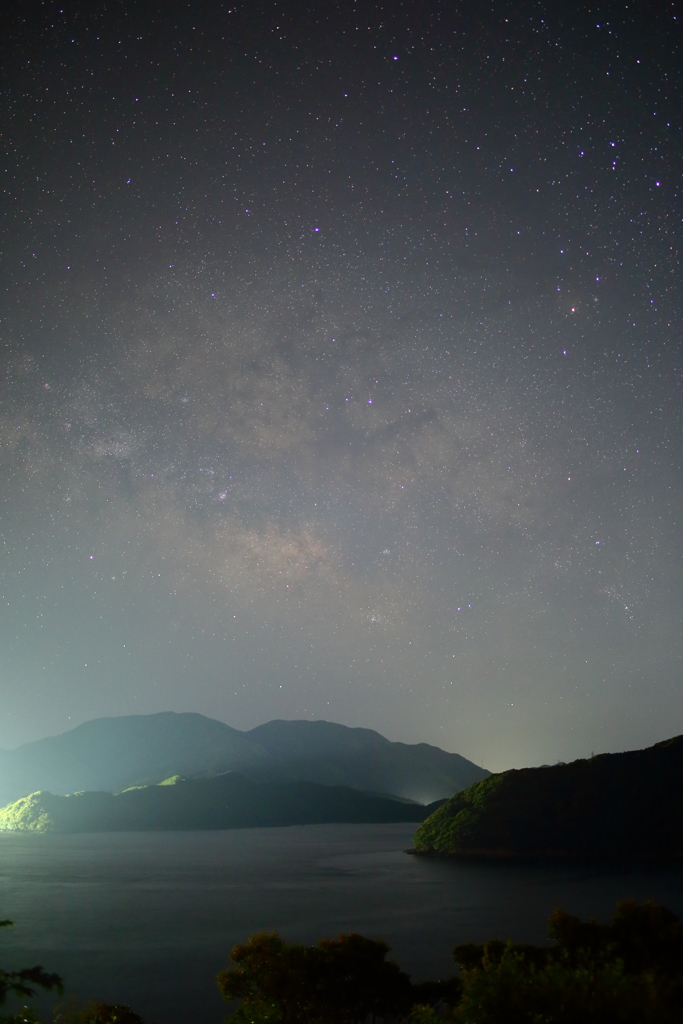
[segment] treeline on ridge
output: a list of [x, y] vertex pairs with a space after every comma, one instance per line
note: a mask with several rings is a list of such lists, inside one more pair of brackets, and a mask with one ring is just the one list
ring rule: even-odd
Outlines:
[[680, 861], [683, 856], [683, 790], [680, 785], [683, 769], [683, 736], [678, 736], [642, 750], [600, 755], [557, 766], [511, 770], [490, 776], [451, 797], [420, 826], [414, 838], [415, 852], [440, 856], [509, 858], [518, 857], [541, 857], [615, 859], [668, 859]]
[[176, 775], [157, 785], [133, 787], [117, 794], [106, 792], [85, 792], [62, 796], [41, 791], [22, 798], [0, 809], [0, 831], [61, 832], [65, 833], [157, 830], [222, 829], [287, 826], [303, 824], [421, 822], [442, 802], [425, 806], [364, 792], [344, 786], [328, 786], [305, 781], [257, 782], [235, 771], [214, 777], [186, 779]]

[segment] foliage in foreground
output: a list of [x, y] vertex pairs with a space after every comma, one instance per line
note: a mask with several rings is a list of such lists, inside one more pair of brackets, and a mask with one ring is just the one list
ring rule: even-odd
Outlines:
[[[551, 945], [544, 947], [491, 940], [480, 945], [470, 943], [456, 946], [452, 954], [461, 971], [458, 978], [412, 985], [407, 974], [387, 958], [387, 943], [352, 934], [306, 946], [284, 942], [276, 933], [260, 933], [232, 949], [233, 967], [218, 974], [218, 985], [227, 1002], [238, 1002], [225, 1024], [364, 1024], [378, 1020], [414, 1024], [679, 1024], [683, 1019], [683, 926], [672, 912], [653, 902], [638, 904], [631, 900], [620, 902], [609, 924], [581, 920], [557, 909], [549, 918]], [[128, 1006], [92, 1001], [83, 1005], [73, 1001], [56, 1005], [51, 1024], [145, 1024]], [[35, 987], [62, 992], [61, 978], [36, 967], [14, 972], [0, 971], [0, 1004], [10, 993], [20, 997], [34, 994]], [[41, 1024], [33, 1010], [23, 1007], [12, 1015], [0, 1016], [0, 1024]]]
[[342, 935], [336, 940], [322, 940], [314, 947], [285, 943], [276, 933], [262, 933], [252, 936], [246, 944], [234, 946], [231, 956], [236, 968], [223, 970], [217, 977], [222, 995], [229, 1001], [240, 999], [242, 1003], [229, 1019], [237, 1024], [268, 1024], [281, 1021], [285, 1024], [353, 1024], [363, 1022], [369, 1018], [396, 1019], [405, 1015], [410, 1008], [412, 987], [409, 978], [395, 963], [385, 960], [389, 948], [384, 942], [371, 940], [356, 934]]
[[548, 948], [491, 941], [479, 946], [468, 944], [455, 947], [454, 958], [460, 965], [464, 993], [451, 1018], [462, 1024], [653, 1024], [667, 1024], [683, 1020], [683, 929], [673, 913], [656, 904], [623, 901], [607, 926], [590, 919], [587, 923], [557, 909], [549, 919], [550, 934], [555, 943]]
[[53, 1024], [144, 1024], [144, 1020], [124, 1004], [109, 1004], [95, 1000], [90, 1000], [81, 1006], [76, 999], [66, 1003], [57, 1005], [53, 1017]]
[[[54, 1024], [144, 1024], [143, 1020], [126, 1005], [114, 1005], [92, 1000], [81, 1006], [73, 1000], [55, 1006], [52, 1020]], [[30, 997], [35, 995], [35, 987], [48, 991], [56, 991], [61, 995], [63, 991], [63, 981], [59, 975], [45, 972], [40, 965], [11, 972], [0, 969], [0, 1004], [4, 1004], [9, 994], [19, 997]], [[39, 1018], [33, 1009], [23, 1005], [17, 1012], [9, 1015], [0, 1015], [0, 1024], [40, 1024]], [[1, 920], [0, 927], [12, 926], [13, 922], [9, 920]]]
[[231, 952], [236, 967], [218, 974], [219, 987], [227, 1001], [240, 1000], [239, 1006], [227, 1019], [228, 1024], [359, 1024], [368, 1020], [402, 1021], [406, 1024], [674, 1024], [683, 1020], [683, 927], [671, 912], [657, 904], [623, 901], [608, 925], [584, 921], [558, 910], [548, 920], [553, 946], [541, 947], [493, 941], [456, 946], [453, 955], [462, 972], [450, 981], [411, 985], [407, 976], [387, 958], [387, 945], [354, 934], [320, 942], [314, 948], [285, 943], [276, 933], [258, 934]]
[[[133, 1012], [126, 1004], [109, 1004], [95, 1000], [90, 1000], [81, 1006], [77, 1000], [70, 1000], [66, 1003], [58, 1004], [53, 1011], [51, 1024], [145, 1024], [143, 1018]], [[41, 1024], [40, 1019], [32, 1008], [24, 1006], [17, 1013], [7, 1016], [0, 1016], [0, 1024]]]
[[[9, 993], [19, 997], [27, 996], [29, 997], [35, 994], [35, 986], [47, 991], [56, 990], [61, 994], [63, 990], [62, 980], [58, 975], [46, 973], [40, 965], [10, 972], [0, 969], [0, 1004], [4, 1004]], [[9, 920], [1, 920], [0, 927], [8, 927], [14, 923]]]

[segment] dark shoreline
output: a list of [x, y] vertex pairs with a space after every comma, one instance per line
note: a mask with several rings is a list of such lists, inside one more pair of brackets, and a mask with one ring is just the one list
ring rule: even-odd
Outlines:
[[640, 866], [670, 868], [678, 866], [683, 867], [683, 855], [629, 854], [603, 854], [562, 851], [542, 851], [520, 852], [505, 850], [440, 851], [434, 850], [422, 850], [412, 847], [404, 850], [405, 854], [426, 859], [441, 861], [456, 861], [468, 863], [519, 865], [524, 864], [539, 864], [576, 866], [577, 864], [615, 866], [616, 867]]

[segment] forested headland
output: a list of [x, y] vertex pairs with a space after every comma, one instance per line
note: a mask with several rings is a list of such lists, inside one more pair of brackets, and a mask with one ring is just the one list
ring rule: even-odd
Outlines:
[[492, 775], [453, 796], [421, 824], [414, 838], [415, 852], [445, 856], [509, 858], [538, 857], [615, 859], [682, 859], [683, 853], [683, 737], [679, 736], [643, 750], [601, 755], [563, 765], [507, 771]]

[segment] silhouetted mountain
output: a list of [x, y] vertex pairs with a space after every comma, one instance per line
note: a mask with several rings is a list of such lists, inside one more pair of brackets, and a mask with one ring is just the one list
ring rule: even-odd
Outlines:
[[474, 782], [487, 777], [489, 773], [461, 756], [424, 743], [414, 745], [390, 741], [375, 731], [363, 728], [351, 728], [331, 722], [299, 720], [293, 721], [274, 720], [251, 730], [245, 734], [257, 742], [289, 777], [335, 785], [342, 785], [394, 795], [424, 803], [449, 796]]
[[415, 851], [447, 855], [508, 857], [537, 856], [619, 858], [683, 858], [683, 737], [679, 736], [644, 750], [615, 754], [605, 754], [563, 765], [509, 771], [494, 775], [451, 798], [423, 823], [415, 837]]
[[267, 759], [266, 752], [241, 732], [225, 724], [199, 714], [166, 712], [158, 714], [105, 718], [89, 721], [65, 733], [23, 745], [12, 751], [2, 751], [0, 762], [0, 804], [40, 789], [62, 794], [85, 790], [120, 790], [135, 784], [156, 783], [174, 774], [190, 776], [202, 773], [219, 773]]
[[86, 790], [118, 791], [136, 784], [154, 784], [176, 773], [187, 777], [239, 771], [259, 781], [279, 782], [286, 779], [347, 786], [426, 803], [449, 795], [490, 774], [463, 758], [425, 744], [393, 743], [371, 730], [350, 728], [332, 723], [301, 721], [268, 723], [246, 733], [199, 714], [165, 712], [157, 714], [95, 719], [60, 735], [32, 742], [10, 751], [0, 751], [0, 805], [43, 789], [59, 795]]
[[237, 773], [228, 773], [219, 776], [187, 780], [177, 776], [158, 785], [134, 788], [115, 795], [105, 792], [85, 792], [62, 797], [43, 791], [24, 797], [0, 810], [0, 830], [46, 832], [80, 832], [220, 829], [320, 823], [367, 823], [420, 821], [433, 809], [369, 795], [347, 787], [330, 787], [307, 782], [259, 783]]

